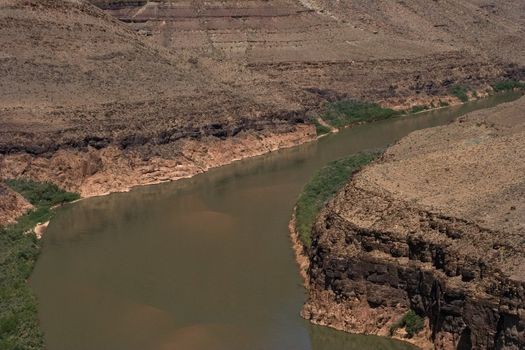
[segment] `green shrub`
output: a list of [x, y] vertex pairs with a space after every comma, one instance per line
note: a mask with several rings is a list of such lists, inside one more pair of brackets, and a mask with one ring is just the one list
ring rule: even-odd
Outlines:
[[442, 107], [446, 107], [450, 105], [448, 102], [441, 100], [439, 102], [439, 106]]
[[368, 122], [386, 119], [400, 115], [401, 113], [392, 109], [384, 108], [375, 103], [351, 100], [344, 100], [331, 103], [327, 106], [326, 111], [322, 118], [330, 124], [337, 128], [363, 122]]
[[296, 208], [296, 229], [302, 243], [307, 247], [311, 247], [311, 234], [312, 226], [318, 213], [328, 199], [329, 199], [347, 182], [351, 175], [365, 165], [369, 163], [378, 156], [378, 152], [369, 153], [360, 153], [330, 163], [318, 171], [305, 186], [297, 201]]
[[457, 84], [459, 85], [453, 85], [449, 90], [450, 94], [457, 97], [460, 101], [465, 102], [467, 102], [469, 99], [467, 93], [468, 93], [468, 89], [464, 86]]
[[423, 330], [424, 326], [424, 318], [420, 316], [413, 310], [409, 310], [401, 319], [390, 327], [390, 336], [394, 335], [398, 328], [404, 328], [406, 332], [408, 337], [411, 338], [418, 333]]
[[405, 330], [407, 331], [407, 335], [411, 338], [422, 330], [423, 330], [424, 326], [424, 319], [418, 315], [412, 310], [411, 310], [407, 312], [407, 313], [404, 317], [404, 322]]
[[491, 86], [495, 92], [507, 91], [517, 89], [525, 89], [525, 83], [520, 82], [513, 80], [506, 80], [508, 81], [503, 81], [497, 82]]
[[43, 336], [38, 324], [36, 301], [27, 283], [29, 277], [39, 253], [39, 242], [32, 229], [37, 223], [47, 221], [52, 217], [51, 206], [79, 198], [79, 194], [69, 193], [61, 190], [54, 185], [25, 180], [10, 180], [5, 182], [12, 188], [20, 193], [35, 206], [33, 210], [19, 218], [17, 223], [0, 228], [0, 349], [5, 350], [25, 349], [30, 350], [43, 349]]
[[330, 133], [331, 131], [331, 129], [330, 128], [326, 126], [321, 124], [317, 119], [312, 119], [312, 123], [315, 125], [316, 129], [316, 134], [319, 136]]
[[410, 113], [418, 113], [428, 109], [428, 106], [422, 105], [416, 105], [411, 108]]

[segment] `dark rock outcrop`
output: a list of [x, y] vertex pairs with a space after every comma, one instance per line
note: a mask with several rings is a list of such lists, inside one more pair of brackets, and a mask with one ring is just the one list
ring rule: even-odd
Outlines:
[[304, 316], [315, 322], [354, 332], [389, 335], [390, 328], [410, 309], [426, 319], [427, 331], [411, 340], [422, 348], [451, 349], [523, 349], [525, 345], [525, 229], [523, 225], [525, 214], [524, 188], [525, 124], [523, 117], [525, 97], [518, 101], [467, 116], [448, 126], [420, 131], [412, 134], [388, 150], [381, 161], [363, 170], [324, 209], [316, 222], [310, 260], [310, 296], [303, 312]]

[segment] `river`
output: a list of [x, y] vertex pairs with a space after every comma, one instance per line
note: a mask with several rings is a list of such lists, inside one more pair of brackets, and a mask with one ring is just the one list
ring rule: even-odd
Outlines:
[[515, 99], [519, 95], [511, 93], [497, 96], [460, 106], [349, 128], [313, 143], [234, 163], [191, 178], [170, 183], [136, 188], [129, 192], [88, 199], [60, 208], [44, 236], [42, 251], [30, 281], [39, 301], [39, 314], [48, 350], [136, 350], [170, 349], [193, 350], [309, 350], [391, 350], [412, 349], [408, 344], [380, 337], [352, 335], [312, 325], [298, 316], [306, 295], [294, 259], [287, 227], [296, 198], [311, 175], [328, 162], [360, 151], [385, 147], [412, 131], [447, 123], [462, 114]]

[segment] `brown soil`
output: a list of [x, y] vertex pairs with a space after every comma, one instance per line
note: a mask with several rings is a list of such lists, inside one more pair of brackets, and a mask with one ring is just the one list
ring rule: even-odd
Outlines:
[[28, 202], [20, 195], [1, 183], [0, 184], [0, 226], [3, 225], [13, 223], [16, 219], [18, 217], [24, 214], [33, 207], [29, 202]]
[[415, 340], [418, 345], [426, 337], [438, 349], [522, 349], [525, 345], [525, 244], [525, 183], [523, 177], [525, 173], [525, 97], [517, 101], [467, 115], [449, 125], [414, 132], [386, 151], [381, 161], [366, 168], [351, 181], [322, 212], [314, 228], [314, 241], [311, 256], [310, 281], [312, 288], [303, 314], [313, 321], [352, 331], [387, 335], [389, 327], [410, 308], [427, 318], [430, 332]]

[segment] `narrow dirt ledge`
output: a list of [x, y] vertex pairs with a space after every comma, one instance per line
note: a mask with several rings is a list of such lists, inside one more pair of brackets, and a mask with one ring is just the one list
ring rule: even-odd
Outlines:
[[[517, 101], [465, 116], [450, 125], [414, 132], [386, 151], [381, 161], [364, 169], [323, 209], [314, 227], [309, 274], [310, 283], [309, 296], [302, 315], [313, 322], [356, 333], [392, 335], [392, 327], [410, 309], [425, 319], [425, 328], [409, 341], [423, 348], [450, 349], [522, 349], [525, 345], [525, 229], [523, 221], [525, 214], [525, 161], [525, 97]], [[402, 333], [394, 330], [393, 334], [402, 337]]]

